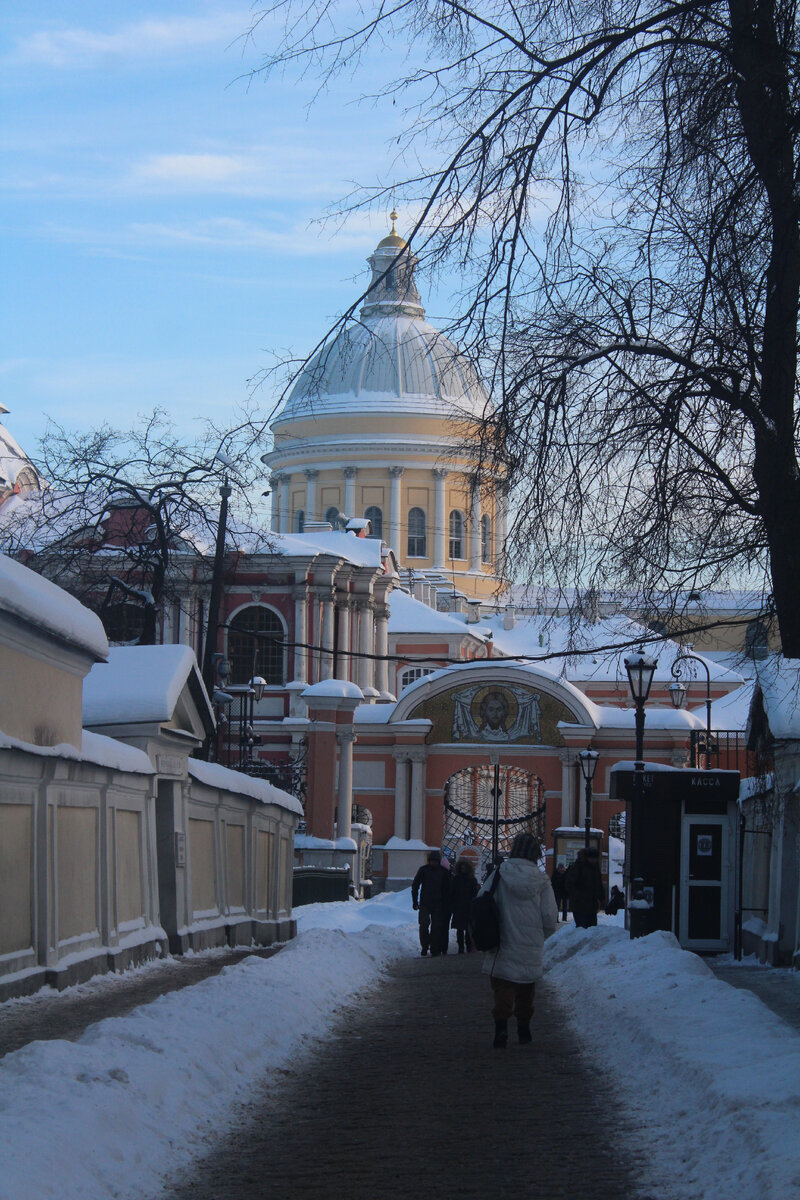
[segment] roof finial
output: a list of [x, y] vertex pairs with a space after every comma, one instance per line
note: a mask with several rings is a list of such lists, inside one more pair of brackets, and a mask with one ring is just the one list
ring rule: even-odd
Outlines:
[[398, 213], [395, 207], [389, 214], [392, 222], [392, 226], [390, 232], [391, 235], [397, 236], [396, 226], [395, 224], [398, 217]]

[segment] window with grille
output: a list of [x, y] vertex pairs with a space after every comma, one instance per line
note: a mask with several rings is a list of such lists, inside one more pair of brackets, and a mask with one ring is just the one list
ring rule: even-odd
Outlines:
[[427, 557], [426, 540], [426, 520], [424, 511], [420, 507], [411, 508], [408, 515], [408, 557]]
[[295, 532], [302, 533], [304, 532], [305, 516], [304, 510], [297, 510], [295, 514], [294, 525]]
[[371, 524], [371, 536], [378, 538], [382, 538], [382, 510], [377, 506], [372, 505], [366, 508], [364, 515], [365, 519], [369, 520]]
[[401, 691], [412, 683], [421, 678], [433, 673], [434, 668], [426, 667], [415, 667], [409, 668], [402, 672], [400, 680]]
[[339, 511], [337, 507], [331, 506], [326, 511], [324, 520], [331, 525], [332, 529], [338, 529]]
[[463, 559], [464, 518], [463, 513], [458, 510], [454, 510], [450, 512], [449, 523], [449, 557], [452, 559]]
[[488, 514], [484, 514], [481, 519], [481, 554], [483, 563], [490, 563], [492, 558], [492, 541], [491, 520]]
[[228, 632], [228, 658], [231, 670], [230, 681], [234, 684], [246, 684], [255, 676], [261, 675], [269, 685], [281, 685], [285, 682], [284, 665], [284, 626], [277, 613], [267, 607], [254, 605], [241, 610], [230, 621]]

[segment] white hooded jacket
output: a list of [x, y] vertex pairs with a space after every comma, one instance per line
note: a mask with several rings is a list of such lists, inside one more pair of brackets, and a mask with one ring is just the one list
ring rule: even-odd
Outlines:
[[[501, 863], [499, 883], [493, 895], [500, 913], [501, 940], [499, 950], [487, 952], [484, 956], [483, 972], [499, 978], [519, 983], [535, 982], [543, 978], [542, 952], [545, 939], [555, 932], [558, 922], [558, 908], [549, 878], [532, 861], [522, 858], [510, 858]], [[490, 889], [494, 876], [493, 871], [480, 889], [483, 894]]]

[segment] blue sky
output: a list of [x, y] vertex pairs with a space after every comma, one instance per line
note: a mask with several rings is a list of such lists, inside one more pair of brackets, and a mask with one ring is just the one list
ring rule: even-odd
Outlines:
[[384, 213], [321, 229], [314, 223], [352, 184], [391, 180], [393, 142], [400, 111], [353, 104], [355, 93], [370, 89], [370, 79], [343, 82], [308, 110], [313, 84], [290, 79], [265, 82], [242, 79], [269, 46], [270, 29], [262, 25], [255, 45], [241, 40], [252, 18], [249, 5], [221, 0], [36, 0], [6, 0], [0, 17], [2, 192], [2, 319], [0, 323], [0, 399], [11, 411], [5, 422], [23, 446], [34, 453], [48, 414], [72, 427], [88, 427], [105, 420], [122, 427], [159, 404], [182, 425], [203, 414], [221, 415], [248, 396], [247, 380], [271, 362], [270, 350], [306, 352], [365, 280], [364, 258], [387, 229]]

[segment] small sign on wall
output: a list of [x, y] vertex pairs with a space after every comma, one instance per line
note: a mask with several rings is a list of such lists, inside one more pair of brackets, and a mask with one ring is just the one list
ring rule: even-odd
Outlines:
[[175, 867], [185, 867], [186, 863], [186, 834], [182, 831], [175, 831]]

